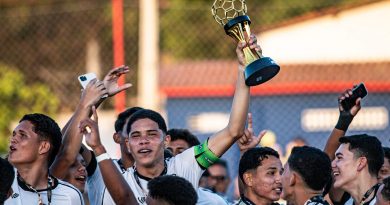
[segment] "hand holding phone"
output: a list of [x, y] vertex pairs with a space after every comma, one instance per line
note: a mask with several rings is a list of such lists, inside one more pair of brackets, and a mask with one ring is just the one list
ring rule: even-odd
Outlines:
[[353, 94], [341, 101], [341, 104], [344, 110], [349, 110], [356, 104], [356, 100], [359, 98], [364, 98], [368, 93], [368, 92], [364, 84], [365, 83], [360, 83], [359, 85], [354, 88], [353, 87], [352, 93]]
[[[89, 73], [85, 74], [78, 76], [78, 79], [80, 83], [84, 90], [85, 88], [86, 90], [86, 87], [91, 80], [96, 79], [97, 79], [96, 74], [94, 73]], [[106, 94], [101, 97], [103, 99], [108, 97], [108, 94]]]
[[92, 80], [97, 78], [95, 73], [89, 73], [85, 74], [78, 76], [78, 79], [80, 83], [83, 88], [84, 89], [85, 89], [89, 82]]

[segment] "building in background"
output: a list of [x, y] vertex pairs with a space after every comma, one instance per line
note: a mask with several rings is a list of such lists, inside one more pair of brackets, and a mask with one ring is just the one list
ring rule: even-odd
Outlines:
[[[363, 109], [353, 123], [348, 134], [367, 132], [380, 138], [384, 145], [389, 146], [388, 133], [390, 133], [389, 121], [390, 99], [390, 81], [389, 77], [390, 65], [390, 24], [386, 24], [382, 19], [390, 19], [390, 1], [380, 1], [342, 9], [332, 9], [317, 13], [313, 13], [291, 20], [278, 26], [262, 32], [259, 37], [265, 56], [270, 56], [281, 64], [281, 71], [275, 78], [265, 84], [251, 88], [252, 96], [250, 110], [253, 114], [255, 132], [257, 133], [264, 129], [272, 130], [277, 136], [277, 142], [283, 147], [293, 138], [299, 135], [307, 141], [309, 145], [322, 149], [338, 118], [338, 108], [337, 99], [340, 93], [358, 83], [364, 82], [369, 93], [362, 103]], [[166, 112], [170, 128], [187, 128], [204, 140], [212, 133], [221, 129], [228, 120], [237, 70], [237, 61], [203, 60], [205, 61], [187, 61], [161, 65], [160, 76], [160, 89], [165, 95]], [[239, 160], [238, 148], [234, 147], [225, 154], [224, 158], [228, 158], [231, 163]], [[233, 163], [230, 167], [233, 176], [236, 172], [238, 164]], [[232, 43], [226, 35], [226, 43]], [[225, 35], [221, 31], [221, 39]]]

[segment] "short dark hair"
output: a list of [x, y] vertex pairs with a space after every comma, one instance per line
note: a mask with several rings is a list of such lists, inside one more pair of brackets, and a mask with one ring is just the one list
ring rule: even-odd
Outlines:
[[142, 109], [144, 108], [138, 107], [133, 107], [129, 108], [119, 114], [116, 121], [115, 122], [115, 131], [118, 132], [122, 131], [127, 119], [133, 114], [137, 111]]
[[7, 198], [8, 193], [14, 180], [15, 176], [15, 174], [13, 166], [6, 160], [2, 158], [0, 158], [0, 185], [1, 183], [0, 190], [0, 204], [3, 204], [4, 202]]
[[153, 179], [148, 183], [149, 195], [151, 197], [154, 199], [161, 199], [173, 205], [195, 205], [198, 199], [197, 194], [194, 188], [191, 183], [184, 178], [172, 175], [167, 175], [163, 176], [160, 176]]
[[340, 143], [348, 143], [349, 145], [349, 150], [354, 153], [355, 158], [356, 157], [366, 157], [367, 159], [368, 166], [369, 172], [372, 176], [378, 176], [378, 173], [382, 166], [384, 162], [384, 154], [381, 143], [376, 137], [367, 135], [368, 134], [362, 134], [360, 135], [354, 135], [345, 137], [341, 137], [339, 140]]
[[384, 179], [383, 182], [384, 187], [383, 188], [380, 194], [382, 194], [383, 199], [387, 200], [385, 201], [390, 201], [390, 177], [388, 177]]
[[50, 166], [53, 162], [61, 146], [62, 142], [62, 135], [61, 130], [57, 123], [51, 118], [50, 117], [43, 114], [37, 113], [33, 113], [35, 114], [27, 114], [23, 116], [19, 123], [23, 121], [28, 121], [32, 123], [33, 125], [33, 130], [40, 138], [44, 140], [48, 140], [50, 142], [51, 146], [49, 153], [48, 165]]
[[138, 111], [137, 111], [130, 117], [128, 122], [127, 125], [127, 132], [128, 134], [131, 130], [131, 125], [136, 121], [140, 119], [149, 119], [157, 123], [160, 130], [161, 129], [165, 135], [167, 132], [167, 127], [164, 118], [157, 112], [152, 110], [146, 109], [142, 109]]
[[316, 148], [307, 146], [300, 147], [293, 147], [291, 154], [288, 159], [288, 164], [291, 170], [295, 171], [301, 176], [307, 187], [313, 190], [319, 191], [323, 190], [326, 185], [331, 179], [331, 175], [332, 171], [330, 158], [326, 154], [320, 150]]
[[269, 156], [274, 156], [279, 159], [279, 155], [274, 149], [267, 147], [256, 147], [250, 149], [245, 152], [240, 160], [239, 165], [239, 176], [244, 183], [243, 176], [245, 172], [249, 170], [256, 169], [257, 167], [262, 165], [262, 161]]
[[192, 147], [200, 144], [200, 142], [196, 136], [192, 134], [189, 130], [185, 129], [170, 129], [169, 131], [168, 129], [167, 135], [170, 135], [171, 139], [171, 141], [175, 141], [179, 139], [186, 141], [189, 145], [189, 147]]

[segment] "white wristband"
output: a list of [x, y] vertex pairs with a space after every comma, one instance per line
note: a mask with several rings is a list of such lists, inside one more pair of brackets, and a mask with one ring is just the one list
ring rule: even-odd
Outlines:
[[104, 160], [111, 159], [109, 155], [106, 153], [104, 153], [96, 157], [96, 159], [97, 163], [98, 163]]

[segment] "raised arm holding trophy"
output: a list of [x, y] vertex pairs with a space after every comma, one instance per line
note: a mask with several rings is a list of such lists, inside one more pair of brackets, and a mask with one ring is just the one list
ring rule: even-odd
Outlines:
[[[249, 16], [246, 15], [247, 11], [245, 0], [215, 0], [211, 10], [214, 18], [218, 23], [224, 27], [226, 34], [230, 36], [234, 39], [239, 42], [248, 42], [251, 32], [249, 26], [251, 22]], [[246, 85], [251, 86], [255, 86], [263, 83], [271, 79], [279, 72], [280, 68], [271, 58], [262, 56], [261, 52], [256, 51], [246, 47], [244, 50], [245, 58], [247, 64], [245, 70], [245, 81]]]

